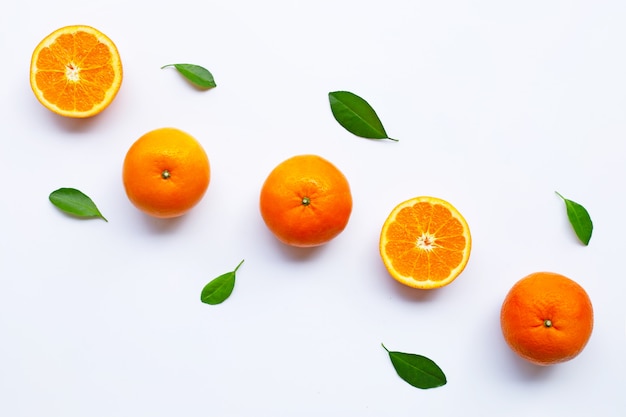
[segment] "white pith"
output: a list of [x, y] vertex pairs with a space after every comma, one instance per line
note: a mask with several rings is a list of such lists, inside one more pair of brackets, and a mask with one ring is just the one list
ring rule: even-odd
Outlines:
[[433, 249], [437, 247], [436, 242], [436, 237], [432, 234], [428, 232], [424, 232], [422, 235], [417, 238], [416, 242], [416, 246], [420, 249], [428, 251], [432, 251]]
[[76, 82], [80, 81], [80, 68], [76, 65], [73, 63], [69, 63], [66, 67], [65, 73], [66, 77], [69, 81]]

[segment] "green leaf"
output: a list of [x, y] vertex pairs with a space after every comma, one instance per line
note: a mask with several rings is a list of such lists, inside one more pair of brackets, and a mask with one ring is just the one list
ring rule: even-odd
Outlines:
[[233, 271], [222, 274], [205, 285], [201, 293], [201, 301], [207, 304], [214, 305], [219, 304], [226, 300], [232, 293], [234, 288], [236, 276], [236, 272], [244, 261], [242, 260]]
[[200, 66], [192, 64], [169, 64], [161, 67], [161, 69], [172, 66], [176, 68], [185, 78], [195, 85], [202, 88], [207, 89], [214, 87], [216, 87], [216, 82], [215, 84], [214, 78], [210, 71]]
[[565, 203], [567, 215], [570, 222], [578, 238], [584, 245], [588, 245], [592, 235], [593, 227], [593, 223], [587, 210], [581, 205], [562, 196], [560, 193], [556, 192], [557, 195], [562, 198]]
[[380, 120], [375, 111], [366, 100], [348, 91], [336, 91], [329, 93], [329, 98], [331, 110], [333, 115], [339, 124], [347, 130], [357, 136], [370, 139], [387, 139], [397, 141], [397, 139], [390, 138], [387, 134]]
[[49, 194], [49, 199], [56, 207], [65, 212], [80, 217], [97, 217], [109, 222], [101, 213], [93, 201], [86, 195], [77, 189], [71, 188], [61, 188]]
[[425, 389], [443, 386], [447, 383], [446, 376], [438, 365], [433, 361], [425, 356], [414, 354], [393, 351], [389, 351], [383, 344], [382, 346], [388, 353], [392, 363], [398, 375], [405, 381], [416, 388]]

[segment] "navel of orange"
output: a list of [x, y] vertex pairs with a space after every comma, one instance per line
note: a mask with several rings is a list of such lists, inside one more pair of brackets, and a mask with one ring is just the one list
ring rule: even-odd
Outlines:
[[445, 200], [433, 197], [424, 196], [410, 199], [399, 204], [391, 212], [382, 227], [379, 244], [379, 250], [384, 264], [392, 277], [401, 283], [414, 288], [429, 289], [441, 287], [449, 284], [463, 271], [469, 259], [471, 248], [471, 236], [468, 224], [458, 210]]

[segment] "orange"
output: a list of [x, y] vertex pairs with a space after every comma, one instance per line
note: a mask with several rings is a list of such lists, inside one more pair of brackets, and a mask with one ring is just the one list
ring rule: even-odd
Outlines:
[[199, 142], [187, 133], [175, 128], [160, 128], [144, 134], [131, 146], [126, 155], [123, 166], [123, 182], [128, 198], [138, 209], [154, 217], [165, 218], [177, 217], [186, 213], [202, 199], [208, 187], [210, 179], [210, 165], [207, 155]]
[[539, 365], [550, 365], [570, 360], [577, 356], [587, 344], [593, 330], [593, 308], [588, 295], [578, 283], [562, 275], [549, 272], [538, 272], [529, 275], [517, 282], [509, 291], [502, 305], [500, 318], [502, 331], [505, 340], [512, 350], [524, 359]]
[[399, 204], [391, 211], [382, 228], [379, 243], [379, 250], [384, 264], [391, 276], [399, 282], [413, 288], [426, 289], [438, 288], [449, 284], [463, 271], [469, 259], [471, 248], [471, 236], [467, 222], [457, 209], [446, 201], [435, 197], [422, 196], [410, 199]]
[[47, 36], [38, 44], [32, 55], [30, 71], [30, 85], [36, 97], [46, 108], [62, 116], [77, 118], [84, 118], [96, 115], [106, 108], [114, 99], [122, 83], [123, 72], [119, 53], [114, 43], [103, 33], [89, 26], [75, 25], [58, 29]]
[[309, 247], [325, 244], [342, 232], [347, 225], [352, 211], [352, 197], [348, 181], [341, 171], [326, 159], [316, 155], [298, 155], [284, 161], [273, 169], [263, 184], [260, 195], [260, 212], [265, 223], [272, 233], [282, 242], [288, 245], [300, 247]]

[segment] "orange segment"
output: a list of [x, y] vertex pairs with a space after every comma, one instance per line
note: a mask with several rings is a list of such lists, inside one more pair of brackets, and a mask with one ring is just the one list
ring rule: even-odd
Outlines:
[[121, 85], [123, 75], [120, 57], [115, 44], [105, 35], [96, 29], [88, 26], [79, 25], [60, 28], [43, 39], [34, 50], [31, 61], [30, 76], [31, 87], [38, 100], [47, 108], [56, 113], [66, 117], [83, 118], [96, 115], [106, 108], [114, 99]]
[[380, 235], [379, 250], [385, 266], [394, 279], [413, 288], [428, 289], [442, 287], [453, 281], [463, 270], [468, 262], [471, 249], [471, 235], [466, 221], [456, 208], [446, 201], [433, 197], [424, 196], [410, 199], [396, 206], [385, 221]]

